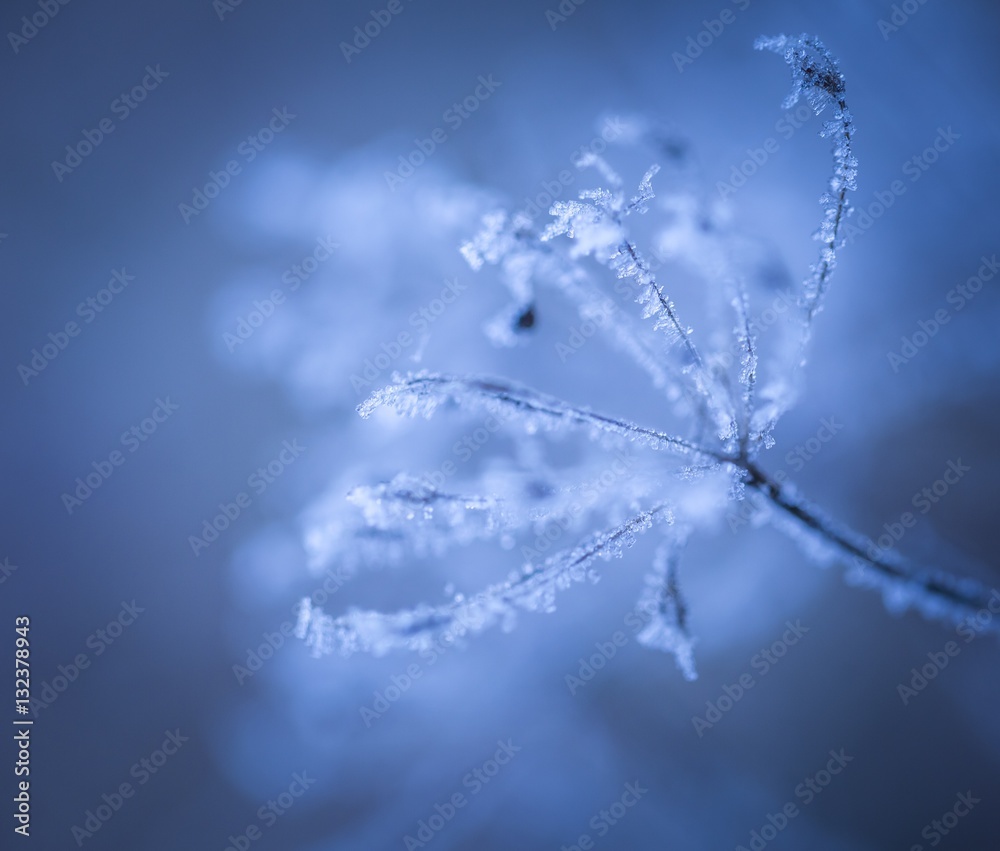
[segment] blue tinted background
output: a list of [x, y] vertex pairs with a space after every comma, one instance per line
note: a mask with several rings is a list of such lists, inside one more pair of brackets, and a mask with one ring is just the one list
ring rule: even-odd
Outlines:
[[[85, 845], [96, 848], [225, 849], [302, 770], [317, 781], [252, 847], [301, 850], [399, 848], [508, 738], [523, 749], [432, 840], [433, 848], [558, 848], [592, 832], [599, 848], [736, 848], [841, 747], [855, 759], [768, 847], [827, 849], [907, 848], [968, 789], [984, 800], [948, 837], [946, 848], [990, 849], [998, 832], [997, 647], [985, 638], [968, 645], [926, 690], [903, 707], [896, 687], [955, 633], [912, 616], [891, 618], [875, 595], [845, 587], [838, 570], [821, 571], [772, 530], [728, 530], [695, 541], [684, 562], [701, 678], [685, 684], [669, 659], [629, 641], [594, 681], [571, 697], [563, 678], [624, 623], [652, 551], [648, 541], [608, 569], [600, 587], [574, 589], [550, 617], [526, 616], [511, 635], [495, 631], [441, 658], [371, 727], [358, 714], [413, 661], [409, 656], [315, 660], [294, 640], [242, 685], [232, 672], [321, 580], [308, 572], [301, 518], [357, 481], [440, 465], [467, 421], [361, 423], [350, 377], [455, 275], [471, 288], [435, 325], [422, 366], [504, 374], [576, 401], [652, 423], [658, 411], [643, 383], [596, 342], [565, 364], [553, 353], [574, 320], [566, 306], [541, 304], [537, 341], [516, 350], [491, 349], [479, 328], [505, 301], [491, 275], [472, 276], [455, 249], [494, 203], [518, 205], [561, 171], [611, 114], [645, 112], [688, 139], [708, 190], [774, 132], [789, 79], [779, 60], [751, 50], [758, 33], [814, 31], [840, 58], [857, 124], [861, 206], [901, 176], [903, 165], [949, 126], [961, 137], [844, 255], [816, 335], [801, 404], [780, 424], [771, 470], [833, 415], [845, 428], [797, 477], [805, 491], [866, 533], [877, 535], [958, 457], [972, 469], [903, 542], [906, 551], [996, 583], [998, 300], [991, 282], [898, 372], [886, 360], [999, 246], [996, 197], [998, 20], [995, 4], [929, 1], [886, 40], [876, 22], [892, 12], [883, 2], [750, 3], [682, 74], [671, 57], [726, 5], [586, 2], [552, 29], [543, 3], [411, 3], [350, 63], [339, 46], [376, 9], [365, 2], [242, 4], [221, 18], [208, 0], [165, 4], [69, 3], [18, 51], [2, 46], [6, 126], [0, 216], [4, 293], [3, 552], [15, 569], [0, 586], [6, 647], [15, 613], [31, 615], [35, 695], [81, 653], [90, 665], [39, 714], [33, 733], [33, 841], [38, 848], [76, 847], [71, 832], [176, 728], [190, 738]], [[735, 222], [771, 249], [793, 283], [806, 273], [829, 156], [814, 118], [735, 196]], [[327, 606], [395, 607], [438, 596], [456, 574], [471, 591], [505, 574], [516, 554], [481, 546], [444, 565], [430, 561], [351, 580]], [[246, 343], [230, 352], [222, 336], [327, 234], [340, 248]], [[490, 73], [502, 84], [403, 186], [390, 190], [382, 174], [443, 121], [443, 112]], [[187, 540], [293, 438], [307, 449], [208, 549], [195, 556]], [[691, 724], [793, 620], [811, 632], [702, 738]], [[180, 407], [71, 515], [60, 498], [166, 396]], [[26, 386], [17, 369], [123, 266], [136, 279]], [[296, 118], [187, 225], [178, 210], [282, 107]], [[50, 165], [107, 116], [116, 129], [61, 182]], [[635, 780], [649, 791], [604, 838], [587, 825]], [[158, 64], [170, 75], [124, 121], [110, 103]], [[95, 637], [132, 599], [146, 611], [109, 646]], [[40, 7], [20, 0], [2, 13], [5, 34]], [[501, 456], [513, 448], [502, 438], [487, 449]], [[4, 799], [12, 787], [5, 744]]]

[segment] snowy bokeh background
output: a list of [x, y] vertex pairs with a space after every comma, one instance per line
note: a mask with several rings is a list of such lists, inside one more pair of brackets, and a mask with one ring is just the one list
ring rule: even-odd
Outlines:
[[[997, 250], [998, 12], [990, 3], [917, 5], [896, 31], [878, 28], [891, 3], [610, 3], [552, 4], [409, 3], [348, 63], [341, 46], [385, 4], [233, 5], [187, 0], [152, 9], [114, 1], [65, 8], [5, 60], [9, 150], [0, 220], [9, 305], [2, 347], [8, 368], [4, 495], [6, 577], [0, 587], [3, 615], [31, 614], [36, 695], [81, 653], [91, 663], [37, 715], [33, 762], [37, 842], [61, 846], [174, 728], [190, 738], [84, 845], [96, 848], [223, 849], [260, 828], [248, 847], [304, 850], [401, 848], [459, 792], [467, 802], [424, 842], [437, 849], [569, 848], [589, 833], [596, 848], [736, 848], [792, 800], [800, 809], [767, 847], [837, 849], [932, 847], [925, 829], [969, 790], [983, 800], [948, 833], [943, 848], [987, 849], [997, 834], [997, 644], [985, 636], [966, 644], [953, 629], [887, 613], [877, 595], [845, 586], [840, 568], [819, 569], [775, 530], [731, 523], [724, 513], [690, 542], [681, 565], [700, 677], [688, 684], [670, 657], [639, 646], [627, 620], [654, 554], [652, 535], [559, 599], [557, 611], [431, 654], [315, 658], [287, 632], [300, 598], [318, 592], [327, 612], [444, 601], [446, 585], [471, 593], [518, 567], [519, 553], [488, 542], [351, 576], [317, 557], [315, 530], [340, 512], [350, 487], [457, 462], [459, 484], [514, 457], [569, 464], [582, 449], [573, 442], [525, 444], [504, 428], [465, 456], [454, 449], [483, 423], [470, 415], [360, 420], [354, 408], [398, 368], [494, 374], [648, 425], [661, 423], [664, 405], [639, 372], [595, 335], [566, 358], [558, 349], [581, 324], [572, 306], [543, 292], [532, 332], [516, 348], [493, 347], [482, 328], [509, 300], [492, 269], [473, 274], [458, 251], [491, 208], [522, 208], [569, 173], [561, 197], [593, 183], [571, 163], [617, 116], [658, 128], [662, 149], [615, 143], [606, 152], [632, 186], [650, 163], [683, 152], [685, 165], [669, 175], [716, 204], [722, 182], [770, 137], [779, 147], [717, 212], [753, 245], [775, 293], [799, 283], [816, 257], [817, 198], [829, 173], [829, 147], [813, 117], [785, 138], [780, 105], [790, 85], [784, 64], [751, 48], [757, 34], [815, 32], [840, 59], [858, 129], [859, 212], [901, 180], [907, 189], [846, 247], [816, 331], [798, 404], [782, 421], [764, 467], [787, 471], [813, 499], [863, 532], [877, 537], [957, 460], [971, 468], [899, 542], [901, 551], [998, 585], [995, 538], [1000, 307], [994, 278], [971, 298], [954, 294]], [[122, 265], [136, 278], [26, 385], [18, 371]], [[70, 515], [62, 500], [166, 396], [179, 407]], [[106, 115], [116, 129], [59, 181], [51, 165]], [[961, 652], [905, 706], [896, 688], [954, 639]], [[108, 105], [159, 63], [169, 76], [125, 119]], [[217, 540], [193, 553], [190, 539], [242, 491], [252, 498]], [[620, 630], [627, 641], [574, 695], [565, 679]], [[197, 216], [178, 210], [232, 159], [241, 168]], [[808, 805], [795, 789], [827, 767], [832, 749], [853, 758]], [[701, 736], [693, 723], [749, 673], [755, 684]], [[385, 179], [436, 128], [447, 138], [402, 182]], [[316, 781], [278, 817], [260, 812], [303, 772]], [[133, 599], [146, 610], [110, 644], [94, 637]], [[788, 621], [809, 629], [774, 665], [757, 655], [787, 634]], [[611, 827], [602, 816], [633, 782], [648, 791]], [[500, 82], [465, 119], [450, 109], [483, 79]], [[240, 147], [283, 109], [295, 117], [265, 145]], [[506, 741], [521, 749], [484, 784], [473, 780]], [[706, 299], [702, 284], [677, 269], [677, 298]], [[943, 135], [954, 140], [924, 169], [911, 163]], [[679, 66], [676, 56], [713, 27], [700, 56]], [[7, 10], [4, 30], [17, 31], [35, 4]], [[934, 335], [913, 338], [940, 309], [949, 318]], [[304, 451], [266, 472], [288, 441]], [[843, 427], [827, 442], [816, 437], [831, 418]], [[271, 314], [240, 338], [254, 310]], [[900, 364], [902, 337], [921, 344]]]

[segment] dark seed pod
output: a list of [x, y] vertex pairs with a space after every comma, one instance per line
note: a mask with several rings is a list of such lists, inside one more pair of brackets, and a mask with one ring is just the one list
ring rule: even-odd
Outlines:
[[533, 305], [528, 305], [522, 313], [518, 317], [516, 323], [516, 328], [519, 330], [525, 330], [530, 329], [535, 325], [536, 317]]

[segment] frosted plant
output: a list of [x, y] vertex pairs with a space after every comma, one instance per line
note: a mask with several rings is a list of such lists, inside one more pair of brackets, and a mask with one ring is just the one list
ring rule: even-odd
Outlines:
[[804, 302], [807, 312], [806, 330], [810, 327], [812, 317], [820, 307], [829, 279], [835, 267], [840, 228], [849, 211], [846, 192], [856, 190], [857, 161], [852, 152], [853, 118], [846, 104], [844, 79], [835, 60], [818, 39], [804, 34], [795, 39], [784, 36], [759, 38], [755, 44], [756, 49], [768, 49], [783, 55], [792, 69], [793, 90], [783, 103], [784, 109], [792, 108], [803, 94], [817, 115], [829, 107], [834, 115], [823, 125], [821, 135], [833, 138], [834, 172], [830, 180], [830, 191], [820, 198], [826, 213], [816, 237], [822, 244], [820, 260], [812, 269], [812, 274], [805, 284]]
[[[516, 345], [535, 323], [536, 287], [553, 287], [603, 330], [612, 344], [646, 373], [677, 427], [663, 430], [612, 417], [501, 379], [427, 372], [398, 376], [358, 407], [362, 418], [384, 408], [429, 418], [442, 409], [462, 409], [484, 416], [497, 427], [553, 439], [577, 433], [617, 456], [594, 453], [568, 471], [551, 466], [531, 439], [521, 444], [518, 457], [491, 464], [473, 492], [445, 488], [444, 476], [400, 474], [389, 482], [351, 490], [346, 505], [324, 506], [306, 537], [315, 564], [335, 562], [348, 571], [493, 538], [508, 550], [534, 533], [534, 546], [521, 545], [522, 567], [474, 596], [452, 593], [445, 604], [419, 606], [390, 614], [353, 609], [335, 618], [303, 601], [297, 631], [317, 653], [417, 649], [495, 626], [511, 629], [520, 610], [551, 612], [558, 592], [579, 581], [597, 581], [600, 561], [623, 555], [639, 535], [655, 527], [664, 534], [638, 605], [648, 618], [638, 638], [645, 645], [672, 653], [686, 678], [696, 677], [686, 605], [679, 589], [678, 566], [684, 542], [720, 506], [754, 497], [764, 507], [763, 518], [791, 536], [818, 562], [842, 562], [850, 582], [880, 590], [890, 611], [913, 608], [930, 618], [956, 622], [984, 607], [987, 597], [983, 586], [877, 548], [869, 539], [839, 523], [801, 495], [791, 482], [766, 472], [758, 457], [773, 445], [773, 426], [793, 402], [806, 346], [834, 270], [858, 167], [851, 147], [855, 131], [837, 61], [814, 36], [759, 38], [755, 47], [781, 53], [792, 70], [793, 87], [786, 109], [803, 96], [817, 115], [832, 111], [820, 134], [832, 140], [834, 165], [828, 191], [821, 196], [820, 257], [801, 287], [797, 330], [783, 340], [751, 318], [751, 290], [761, 279], [745, 244], [695, 195], [682, 189], [654, 198], [655, 165], [644, 174], [634, 195], [604, 159], [587, 153], [577, 165], [595, 171], [603, 185], [550, 207], [551, 222], [541, 228], [525, 214], [492, 213], [484, 218], [481, 231], [460, 249], [473, 270], [495, 265], [513, 303], [486, 326], [497, 345]], [[659, 273], [665, 258], [707, 281], [706, 294], [733, 317], [721, 332], [698, 337], [685, 322]], [[668, 216], [652, 255], [639, 247], [638, 225], [654, 200]], [[642, 323], [618, 308], [600, 281], [609, 279], [641, 306]], [[577, 544], [549, 553], [565, 534], [577, 538]]]

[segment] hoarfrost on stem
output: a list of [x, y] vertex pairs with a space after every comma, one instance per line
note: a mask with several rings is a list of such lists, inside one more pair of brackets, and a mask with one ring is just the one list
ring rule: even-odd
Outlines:
[[806, 309], [806, 342], [814, 315], [821, 309], [823, 296], [836, 265], [837, 251], [844, 244], [840, 233], [841, 227], [851, 208], [847, 200], [847, 192], [855, 190], [858, 164], [853, 152], [852, 142], [855, 129], [852, 115], [845, 101], [845, 81], [837, 61], [817, 38], [804, 34], [794, 38], [784, 35], [760, 38], [754, 43], [757, 50], [767, 49], [782, 55], [792, 70], [793, 89], [782, 104], [786, 109], [794, 106], [803, 94], [817, 116], [830, 107], [834, 116], [823, 125], [821, 136], [833, 138], [834, 171], [829, 183], [829, 190], [819, 198], [824, 210], [824, 216], [815, 237], [822, 245], [819, 261], [811, 267], [811, 275], [805, 282], [803, 304]]
[[[760, 37], [754, 46], [781, 54], [791, 68], [793, 89], [783, 104], [788, 109], [804, 96], [816, 114], [832, 111], [820, 134], [833, 142], [833, 174], [820, 200], [824, 214], [816, 235], [822, 249], [799, 294], [801, 332], [792, 361], [776, 346], [765, 356], [738, 244], [693, 195], [678, 189], [657, 200], [652, 183], [659, 166], [650, 166], [629, 198], [622, 177], [600, 156], [585, 154], [578, 167], [595, 171], [604, 184], [550, 207], [551, 222], [540, 228], [527, 214], [490, 213], [461, 251], [473, 270], [495, 265], [513, 301], [486, 329], [497, 345], [516, 345], [533, 326], [539, 287], [551, 287], [575, 305], [582, 319], [597, 318], [610, 343], [643, 371], [679, 426], [667, 429], [631, 422], [500, 379], [428, 372], [396, 376], [357, 408], [366, 419], [381, 407], [428, 419], [446, 408], [483, 412], [522, 434], [557, 438], [578, 432], [619, 455], [615, 462], [583, 461], [575, 468], [579, 478], [593, 477], [599, 499], [579, 502], [580, 482], [522, 444], [520, 459], [487, 468], [474, 490], [446, 489], [426, 477], [402, 473], [388, 481], [354, 488], [348, 495], [353, 517], [340, 508], [314, 524], [306, 538], [316, 563], [336, 562], [351, 570], [493, 538], [511, 550], [521, 532], [540, 536], [549, 528], [581, 535], [579, 542], [546, 556], [522, 546], [522, 568], [471, 596], [452, 593], [446, 602], [384, 613], [353, 608], [336, 618], [303, 601], [296, 632], [317, 654], [419, 650], [445, 637], [453, 642], [497, 624], [512, 629], [519, 611], [551, 612], [559, 592], [583, 580], [597, 581], [599, 562], [622, 555], [641, 534], [657, 526], [664, 534], [638, 605], [650, 616], [638, 637], [642, 645], [672, 653], [685, 679], [696, 677], [687, 606], [679, 585], [678, 564], [685, 540], [697, 530], [705, 503], [696, 489], [722, 492], [721, 504], [757, 493], [769, 509], [765, 519], [790, 536], [815, 561], [844, 563], [850, 583], [880, 590], [890, 611], [913, 608], [930, 618], [956, 622], [985, 606], [988, 595], [980, 584], [878, 549], [868, 538], [844, 526], [799, 494], [794, 484], [768, 475], [758, 456], [773, 445], [773, 426], [793, 402], [793, 380], [836, 266], [843, 222], [850, 213], [848, 194], [856, 188], [855, 130], [838, 62], [815, 36]], [[673, 258], [693, 269], [734, 313], [727, 333], [698, 336], [683, 320], [661, 270], [633, 233], [632, 221], [650, 210], [655, 200], [671, 219], [660, 240]], [[636, 301], [645, 324], [616, 309], [606, 292], [609, 271]], [[599, 513], [607, 519], [602, 531], [585, 533]]]

